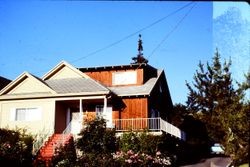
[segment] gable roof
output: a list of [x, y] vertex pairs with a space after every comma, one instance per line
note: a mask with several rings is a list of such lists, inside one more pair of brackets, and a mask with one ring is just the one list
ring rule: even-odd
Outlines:
[[47, 73], [42, 79], [31, 74], [27, 72], [24, 72], [2, 90], [0, 92], [1, 99], [10, 98], [22, 98], [49, 97], [53, 97], [77, 95], [84, 95], [105, 94], [109, 94], [110, 90], [80, 71], [66, 62], [63, 61], [54, 68]]
[[118, 96], [141, 96], [141, 95], [145, 96], [149, 96], [156, 85], [156, 84], [158, 81], [163, 72], [163, 70], [159, 70], [157, 76], [158, 77], [154, 77], [148, 80], [145, 84], [141, 85], [131, 86], [126, 86], [112, 87], [108, 87], [110, 90]]
[[[83, 78], [89, 78], [89, 76], [83, 73], [76, 68], [71, 65], [65, 61], [63, 61], [58, 64], [52, 69], [42, 77], [42, 80], [54, 79], [58, 79], [58, 75], [61, 77], [59, 77], [60, 79], [65, 78], [74, 78], [78, 77]], [[60, 74], [60, 72], [62, 73], [64, 69], [67, 69], [68, 70], [68, 74], [63, 74], [65, 75]]]
[[64, 61], [62, 61], [46, 74], [43, 77], [44, 82], [52, 88], [56, 93], [61, 94], [67, 94], [80, 93], [83, 95], [103, 93], [105, 94], [110, 92], [110, 90], [103, 86], [99, 83], [92, 79], [87, 75], [83, 73], [79, 70], [68, 63]]
[[45, 81], [53, 90], [59, 94], [67, 94], [74, 93], [91, 94], [97, 94], [102, 93], [106, 94], [110, 92], [111, 91], [97, 82], [90, 78], [70, 78], [68, 79], [57, 79], [47, 80]]
[[[32, 80], [35, 85], [28, 85], [25, 87], [29, 86], [29, 90], [26, 90], [28, 92], [25, 92], [25, 90], [23, 92], [19, 92], [21, 95], [21, 93], [26, 94], [24, 93], [29, 93], [33, 90], [34, 92], [31, 93], [34, 93], [39, 93], [44, 92], [55, 93], [55, 91], [53, 90], [46, 84], [40, 79], [37, 77], [27, 72], [25, 72], [23, 73], [10, 83], [4, 88], [0, 91], [0, 95], [2, 95], [10, 93], [12, 91], [11, 95], [12, 94], [16, 94], [15, 91], [16, 89], [17, 91], [18, 87], [25, 86], [24, 82], [28, 80]], [[39, 91], [41, 92], [37, 91], [42, 89], [37, 89], [37, 87], [42, 88], [43, 88], [44, 91]]]
[[114, 70], [127, 69], [125, 70], [131, 69], [135, 69], [147, 67], [153, 67], [148, 64], [144, 63], [139, 63], [141, 64], [137, 64], [121, 65], [108, 66], [104, 66], [88, 67], [83, 67], [77, 68], [81, 71], [84, 72], [91, 71], [95, 71], [110, 70]]

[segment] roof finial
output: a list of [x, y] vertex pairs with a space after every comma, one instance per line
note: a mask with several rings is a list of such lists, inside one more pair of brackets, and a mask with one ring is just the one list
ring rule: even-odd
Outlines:
[[143, 51], [142, 41], [141, 38], [141, 34], [139, 34], [138, 47], [138, 55], [143, 55], [142, 51]]
[[141, 37], [142, 37], [140, 33], [139, 35], [138, 46], [138, 53], [136, 57], [132, 57], [132, 60], [135, 61], [130, 64], [137, 64], [146, 63], [147, 65], [148, 61], [148, 60], [143, 57], [143, 49], [142, 42], [143, 44]]

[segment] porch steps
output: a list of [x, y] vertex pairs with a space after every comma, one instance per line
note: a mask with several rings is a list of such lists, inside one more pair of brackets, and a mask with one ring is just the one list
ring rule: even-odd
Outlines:
[[64, 135], [66, 134], [53, 134], [53, 135], [49, 137], [48, 141], [46, 141], [39, 151], [38, 154], [37, 158], [36, 160], [41, 162], [42, 161], [46, 163], [46, 166], [49, 166], [49, 164], [52, 159], [55, 152], [55, 148], [61, 144], [64, 145], [68, 143], [69, 141], [73, 136], [70, 134]]

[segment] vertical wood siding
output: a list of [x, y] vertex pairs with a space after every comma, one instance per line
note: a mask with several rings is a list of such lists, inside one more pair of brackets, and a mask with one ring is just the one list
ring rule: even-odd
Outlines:
[[137, 71], [137, 83], [134, 85], [142, 85], [143, 83], [143, 69], [136, 69], [134, 70], [114, 70], [100, 71], [84, 72], [85, 74], [89, 76], [93, 79], [98, 81], [107, 86], [112, 86], [112, 73], [119, 72], [133, 71]]
[[148, 116], [148, 103], [147, 98], [127, 98], [123, 100], [126, 106], [120, 113], [120, 119], [135, 118], [147, 118]]

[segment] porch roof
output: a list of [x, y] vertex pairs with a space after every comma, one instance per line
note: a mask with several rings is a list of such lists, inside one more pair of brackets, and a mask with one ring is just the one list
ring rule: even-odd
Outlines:
[[97, 82], [90, 78], [67, 78], [65, 79], [53, 79], [44, 81], [49, 87], [53, 89], [56, 93], [61, 94], [80, 93], [88, 94], [89, 92], [90, 94], [97, 93], [97, 94], [100, 93], [107, 94], [111, 91]]
[[151, 94], [151, 92], [155, 86], [159, 78], [163, 71], [162, 70], [158, 70], [158, 76], [150, 79], [144, 84], [143, 85], [127, 86], [112, 87], [108, 87], [109, 89], [117, 95], [120, 96], [138, 96], [143, 95], [147, 96]]

